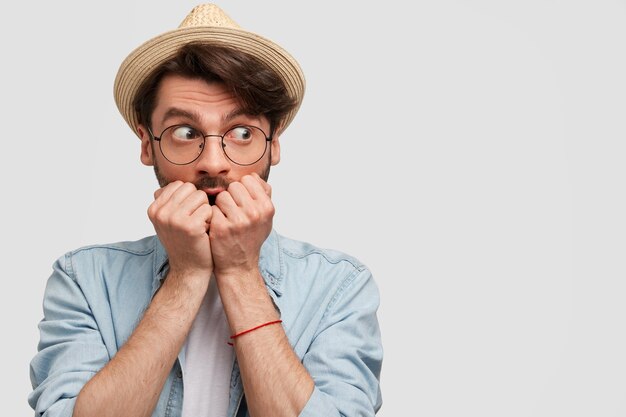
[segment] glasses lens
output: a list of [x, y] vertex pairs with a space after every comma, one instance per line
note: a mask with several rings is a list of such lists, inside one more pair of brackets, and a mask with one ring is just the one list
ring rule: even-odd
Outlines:
[[194, 161], [201, 154], [204, 144], [204, 138], [202, 133], [192, 127], [184, 125], [178, 125], [167, 128], [161, 135], [160, 146], [164, 157], [174, 164], [187, 164]]
[[[227, 157], [233, 162], [240, 165], [250, 165], [260, 160], [266, 152], [267, 140], [265, 133], [258, 127], [241, 125], [233, 128], [226, 132], [223, 137], [223, 149]], [[175, 125], [164, 130], [160, 138], [160, 148], [165, 158], [175, 164], [184, 165], [195, 161], [202, 152], [205, 142], [202, 132], [188, 125]]]
[[267, 144], [266, 136], [262, 130], [253, 126], [238, 126], [231, 129], [225, 133], [223, 138], [224, 152], [230, 160], [240, 165], [250, 165], [260, 160], [265, 153]]

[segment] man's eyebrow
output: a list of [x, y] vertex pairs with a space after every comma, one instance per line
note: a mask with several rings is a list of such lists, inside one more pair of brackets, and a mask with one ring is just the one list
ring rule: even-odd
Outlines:
[[[190, 111], [175, 107], [170, 107], [165, 113], [162, 120], [162, 123], [165, 123], [168, 119], [176, 117], [181, 117], [189, 120], [195, 124], [200, 124], [201, 116], [198, 112]], [[240, 116], [247, 116], [253, 118], [258, 118], [258, 116], [250, 114], [249, 112], [242, 108], [236, 108], [228, 113], [224, 114], [221, 119], [223, 124], [227, 124], [234, 119]]]
[[236, 118], [236, 117], [244, 115], [253, 118], [258, 118], [258, 116], [249, 113], [249, 112], [242, 108], [236, 108], [222, 117], [222, 123], [226, 124]]
[[200, 119], [199, 114], [178, 108], [174, 107], [170, 107], [165, 113], [162, 120], [163, 123], [169, 119], [175, 117], [182, 117], [192, 121], [195, 123], [198, 123]]

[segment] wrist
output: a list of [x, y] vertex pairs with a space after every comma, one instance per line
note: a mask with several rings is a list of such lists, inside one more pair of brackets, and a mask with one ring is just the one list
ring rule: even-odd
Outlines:
[[232, 274], [220, 275], [216, 272], [215, 276], [222, 303], [224, 307], [232, 333], [235, 334], [248, 329], [262, 323], [268, 322], [280, 319], [280, 315], [265, 285], [265, 282], [258, 267], [254, 270], [244, 270]]
[[258, 275], [260, 278], [259, 260], [257, 258], [248, 262], [236, 264], [236, 265], [223, 266], [219, 264], [215, 264], [213, 272], [218, 279], [225, 281], [232, 281], [236, 282], [256, 277]]
[[208, 289], [210, 279], [200, 275], [194, 276], [180, 274], [175, 271], [170, 270], [161, 286], [153, 297], [147, 312], [144, 318], [155, 327], [162, 329], [167, 334], [171, 336], [180, 331], [186, 334], [193, 319], [196, 315]]
[[212, 267], [198, 267], [186, 265], [185, 263], [173, 262], [170, 258], [168, 266], [168, 276], [174, 276], [178, 279], [185, 280], [208, 280], [212, 275], [214, 271]]
[[248, 282], [264, 282], [259, 268], [258, 263], [248, 265], [243, 265], [232, 266], [228, 268], [217, 268], [213, 271], [218, 283], [228, 284], [236, 286]]
[[168, 286], [176, 289], [181, 292], [201, 293], [204, 294], [208, 288], [209, 283], [213, 272], [203, 270], [187, 269], [182, 269], [170, 266], [165, 279], [163, 286]]

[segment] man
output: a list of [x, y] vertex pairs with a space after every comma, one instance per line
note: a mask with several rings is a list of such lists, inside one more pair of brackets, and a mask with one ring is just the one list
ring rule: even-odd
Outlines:
[[381, 405], [379, 385], [382, 351], [377, 320], [378, 292], [368, 269], [354, 258], [282, 237], [272, 230], [273, 207], [268, 179], [270, 167], [280, 161], [280, 136], [298, 111], [304, 92], [304, 80], [300, 67], [289, 54], [273, 42], [241, 29], [214, 4], [195, 7], [177, 30], [159, 35], [133, 51], [120, 67], [115, 84], [115, 99], [122, 115], [141, 141], [141, 162], [154, 168], [160, 186], [147, 212], [157, 234], [139, 241], [89, 247], [70, 252], [56, 262], [46, 289], [39, 351], [30, 366], [34, 390], [28, 400], [39, 416], [76, 416], [365, 416], [374, 415]]

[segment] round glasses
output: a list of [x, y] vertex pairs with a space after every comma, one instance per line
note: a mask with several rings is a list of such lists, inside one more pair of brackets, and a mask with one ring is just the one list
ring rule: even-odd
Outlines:
[[158, 137], [150, 133], [153, 139], [159, 142], [161, 153], [170, 162], [177, 165], [185, 165], [194, 162], [204, 150], [207, 137], [217, 137], [221, 138], [222, 149], [227, 158], [235, 164], [244, 166], [251, 165], [259, 161], [264, 155], [267, 148], [267, 143], [273, 139], [267, 136], [260, 128], [254, 126], [240, 125], [231, 128], [222, 135], [205, 135], [197, 129], [189, 125], [174, 125], [166, 128]]

